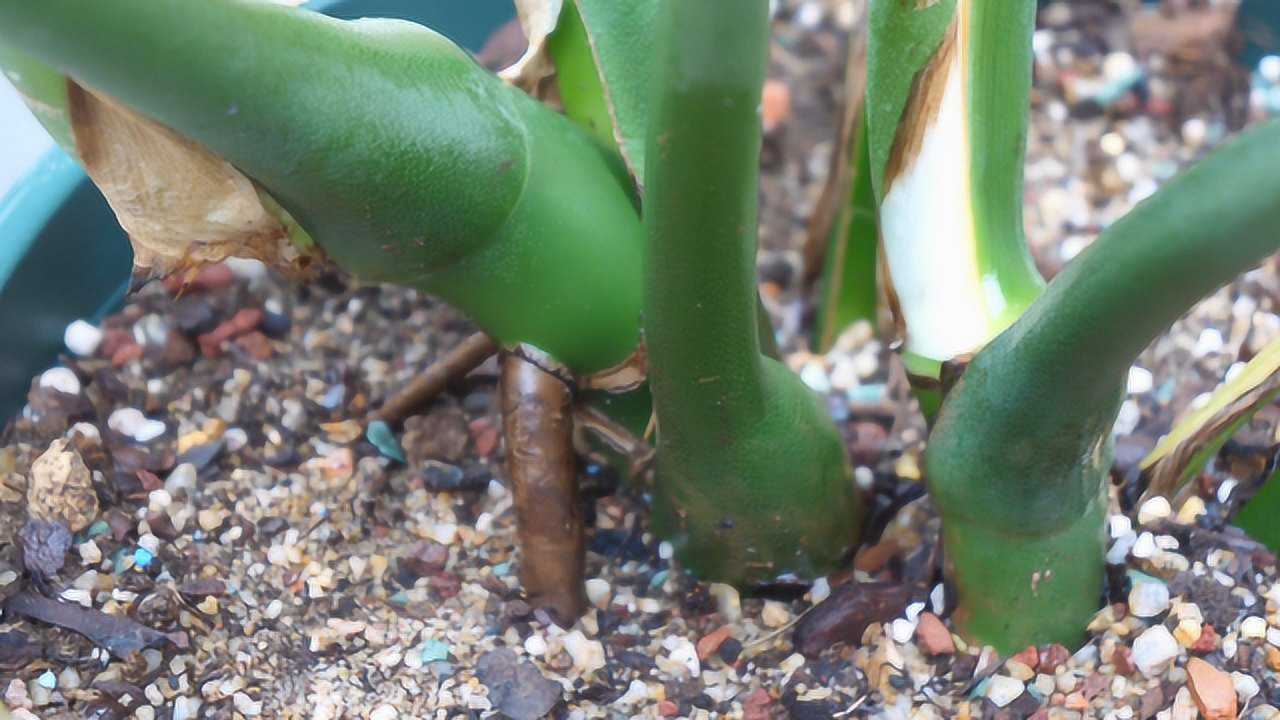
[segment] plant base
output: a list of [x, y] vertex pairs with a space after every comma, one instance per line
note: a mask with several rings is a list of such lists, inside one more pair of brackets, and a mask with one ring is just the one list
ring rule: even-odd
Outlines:
[[948, 577], [954, 581], [960, 605], [954, 619], [965, 637], [982, 639], [1002, 653], [1015, 652], [1033, 644], [1060, 643], [1072, 649], [1083, 639], [1086, 625], [1100, 606], [1104, 572], [1106, 502], [1100, 496], [1077, 521], [1057, 532], [1041, 536], [1015, 536], [997, 531], [979, 520], [944, 521], [943, 535]]

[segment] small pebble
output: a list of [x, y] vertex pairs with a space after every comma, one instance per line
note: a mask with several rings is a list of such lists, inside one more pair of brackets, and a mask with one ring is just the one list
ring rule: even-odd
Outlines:
[[1128, 597], [1128, 604], [1130, 613], [1139, 618], [1152, 618], [1168, 610], [1170, 605], [1170, 593], [1166, 584], [1153, 578], [1137, 581], [1133, 585]]
[[1267, 623], [1264, 618], [1256, 616], [1248, 616], [1240, 623], [1240, 638], [1248, 640], [1259, 640], [1265, 638], [1267, 629]]
[[154, 559], [154, 553], [142, 547], [136, 549], [133, 556], [136, 566], [144, 569], [148, 567]]
[[1238, 671], [1231, 673], [1231, 680], [1240, 704], [1245, 705], [1260, 692], [1260, 686], [1257, 680], [1250, 675]]
[[370, 423], [366, 431], [366, 438], [385, 456], [401, 463], [407, 462], [400, 444], [387, 423], [381, 420], [377, 420]]
[[1138, 520], [1139, 524], [1145, 526], [1167, 518], [1173, 513], [1169, 502], [1164, 496], [1155, 496], [1144, 502], [1139, 509], [1138, 516]]
[[114, 411], [108, 418], [108, 427], [120, 434], [131, 438], [140, 443], [146, 443], [162, 435], [166, 430], [165, 422], [146, 418], [141, 411], [134, 408], [121, 408]]
[[94, 355], [102, 341], [104, 334], [99, 328], [82, 319], [77, 319], [68, 325], [64, 332], [64, 343], [71, 352], [80, 357], [90, 357]]
[[1112, 539], [1117, 539], [1132, 532], [1132, 522], [1128, 516], [1120, 514], [1114, 514], [1109, 517], [1108, 522], [1109, 534]]
[[1137, 538], [1134, 543], [1130, 552], [1134, 557], [1142, 559], [1151, 558], [1156, 552], [1157, 548], [1153, 534], [1149, 532], [1142, 532]]
[[165, 479], [164, 489], [171, 495], [175, 495], [181, 492], [189, 492], [196, 487], [197, 477], [197, 471], [194, 465], [190, 463], [181, 463], [174, 468]]
[[1202, 716], [1207, 720], [1235, 720], [1237, 712], [1237, 693], [1231, 677], [1222, 671], [1199, 658], [1191, 658], [1186, 664], [1187, 686], [1190, 690], [1194, 701]]
[[1179, 524], [1186, 525], [1190, 525], [1194, 524], [1197, 518], [1206, 513], [1206, 506], [1204, 500], [1198, 496], [1192, 494], [1183, 504], [1179, 509], [1175, 519]]
[[1025, 687], [1023, 682], [1011, 677], [997, 674], [990, 677], [987, 687], [986, 696], [997, 708], [1002, 708], [1008, 705], [1020, 696], [1024, 691]]
[[1132, 651], [1132, 660], [1134, 664], [1143, 675], [1149, 677], [1154, 677], [1164, 670], [1178, 655], [1179, 647], [1171, 633], [1162, 625], [1155, 625], [1145, 631], [1134, 640]]
[[[780, 602], [774, 601], [766, 601], [761, 613], [761, 620], [766, 627], [775, 629], [786, 625], [791, 619], [791, 614], [787, 606]], [[910, 634], [907, 635], [909, 640]]]
[[701, 667], [695, 645], [686, 638], [680, 637], [673, 637], [663, 644], [668, 646], [668, 659], [674, 663], [684, 667], [692, 677], [700, 676]]
[[[565, 650], [571, 657], [574, 669], [585, 676], [605, 667], [605, 655], [603, 645], [598, 641], [590, 640], [579, 630], [574, 630], [564, 636], [563, 643]], [[696, 660], [696, 649], [693, 656]]]
[[547, 643], [543, 637], [536, 634], [531, 634], [525, 641], [523, 645], [526, 652], [533, 657], [541, 657], [545, 655], [548, 649]]
[[1150, 371], [1140, 367], [1136, 366], [1130, 368], [1127, 385], [1127, 392], [1130, 394], [1144, 394], [1150, 391], [1153, 386], [1153, 376]]
[[902, 644], [909, 643], [915, 632], [915, 627], [913, 623], [903, 618], [896, 618], [890, 625], [890, 632], [895, 642]]
[[75, 373], [68, 368], [59, 366], [51, 368], [40, 375], [39, 382], [40, 387], [53, 389], [59, 392], [71, 395], [78, 395], [81, 390], [81, 384]]
[[916, 626], [915, 631], [921, 647], [928, 655], [950, 655], [956, 651], [954, 641], [949, 631], [937, 616], [932, 613], [922, 613]]
[[741, 618], [741, 605], [739, 592], [732, 586], [722, 583], [710, 583], [709, 590], [710, 595], [716, 599], [718, 611], [726, 622], [735, 622]]
[[590, 603], [597, 608], [603, 610], [608, 607], [612, 594], [612, 589], [610, 583], [606, 580], [599, 578], [592, 578], [585, 581], [585, 592]]
[[1219, 352], [1223, 349], [1225, 342], [1220, 331], [1215, 328], [1206, 328], [1199, 335], [1195, 346], [1193, 350], [1193, 354], [1200, 357]]
[[812, 585], [809, 592], [809, 598], [812, 603], [816, 604], [821, 602], [830, 596], [831, 590], [829, 580], [824, 576], [815, 580]]

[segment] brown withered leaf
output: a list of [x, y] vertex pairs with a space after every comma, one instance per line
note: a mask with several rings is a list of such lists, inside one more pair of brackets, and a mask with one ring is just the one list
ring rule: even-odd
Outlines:
[[807, 224], [804, 251], [804, 281], [809, 288], [819, 279], [830, 234], [842, 212], [849, 206], [848, 198], [856, 162], [853, 156], [866, 92], [867, 47], [868, 37], [863, 18], [863, 27], [855, 28], [849, 38], [844, 81], [844, 92], [839, 130], [835, 148], [831, 155], [826, 182]]
[[133, 244], [136, 266], [158, 276], [235, 256], [257, 258], [283, 269], [300, 269], [306, 262], [290, 241], [287, 226], [267, 209], [252, 181], [228, 163], [187, 138], [108, 97], [68, 80], [68, 105], [77, 153], [86, 171], [104, 195]]
[[1280, 395], [1280, 338], [1270, 342], [1251, 359], [1242, 370], [1217, 388], [1206, 403], [1186, 413], [1139, 464], [1149, 483], [1142, 499], [1157, 495], [1172, 497], [1187, 482], [1198, 473], [1236, 431], [1264, 406]]
[[547, 38], [555, 30], [564, 0], [515, 0], [519, 22], [528, 42], [527, 48], [516, 63], [500, 71], [499, 76], [506, 81], [536, 97], [540, 97], [547, 79], [554, 74], [554, 67], [546, 45]]

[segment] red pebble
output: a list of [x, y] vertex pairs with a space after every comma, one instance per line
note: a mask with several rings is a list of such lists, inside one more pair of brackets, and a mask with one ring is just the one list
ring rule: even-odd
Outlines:
[[273, 349], [270, 340], [262, 333], [256, 330], [238, 337], [234, 343], [257, 361], [265, 361], [271, 358], [273, 354]]
[[1197, 654], [1206, 654], [1214, 651], [1218, 648], [1220, 639], [1216, 630], [1213, 625], [1207, 623], [1202, 626], [1201, 635], [1191, 647], [1190, 652]]
[[129, 363], [142, 358], [145, 349], [142, 346], [135, 343], [131, 343], [118, 348], [111, 356], [111, 362], [114, 367], [119, 368]]
[[743, 720], [772, 720], [773, 716], [771, 709], [773, 698], [764, 688], [758, 688], [744, 700]]
[[209, 332], [201, 335], [197, 338], [202, 353], [207, 357], [215, 357], [221, 354], [222, 344], [238, 336], [256, 329], [263, 319], [263, 311], [256, 308], [246, 308], [239, 311], [230, 319], [220, 324]]
[[109, 328], [104, 330], [103, 339], [99, 346], [98, 351], [99, 356], [106, 358], [112, 358], [122, 348], [126, 346], [136, 344], [132, 334], [129, 330], [118, 328]]
[[1118, 675], [1123, 676], [1128, 676], [1134, 673], [1136, 668], [1131, 659], [1131, 652], [1129, 648], [1124, 646], [1117, 646], [1112, 657], [1112, 662]]
[[1040, 661], [1039, 651], [1033, 646], [1028, 647], [1014, 655], [1010, 658], [1025, 665], [1034, 671], [1039, 667]]
[[469, 429], [478, 457], [488, 457], [496, 447], [499, 437], [497, 428], [486, 418], [476, 418], [469, 423]]
[[1095, 672], [1085, 678], [1080, 692], [1086, 700], [1090, 700], [1099, 693], [1107, 686], [1108, 682], [1107, 678], [1100, 674]]
[[705, 661], [715, 653], [725, 641], [731, 637], [732, 629], [729, 625], [724, 625], [711, 632], [699, 639], [696, 645], [696, 649], [697, 655], [700, 661]]
[[138, 469], [135, 474], [144, 489], [149, 492], [162, 488], [164, 484], [162, 480], [155, 474], [145, 469]]

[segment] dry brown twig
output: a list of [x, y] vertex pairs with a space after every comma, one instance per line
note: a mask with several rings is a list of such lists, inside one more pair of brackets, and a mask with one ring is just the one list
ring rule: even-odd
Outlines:
[[496, 353], [498, 349], [493, 340], [483, 333], [475, 333], [464, 340], [412, 380], [408, 385], [388, 399], [375, 413], [372, 419], [381, 420], [393, 425], [398, 424], [438, 396], [450, 382], [469, 373]]
[[502, 354], [500, 390], [508, 465], [517, 516], [518, 537], [522, 555], [519, 577], [532, 605], [550, 610], [559, 624], [571, 625], [587, 606], [584, 589], [585, 556], [584, 523], [579, 497], [573, 440], [572, 389], [562, 379], [513, 353]]

